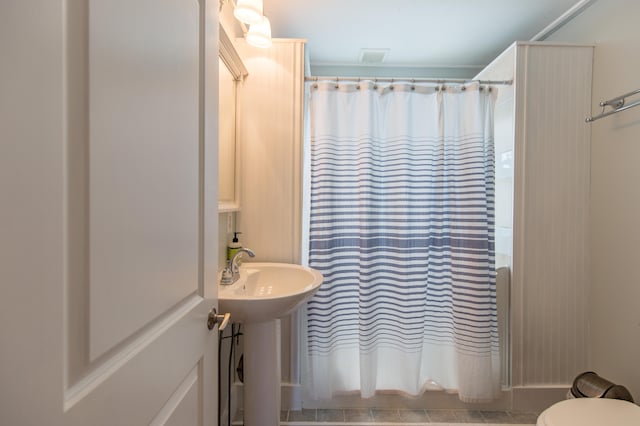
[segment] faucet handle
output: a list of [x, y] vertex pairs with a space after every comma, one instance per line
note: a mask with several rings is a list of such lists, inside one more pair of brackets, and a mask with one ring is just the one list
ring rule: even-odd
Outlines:
[[221, 276], [220, 283], [220, 284], [225, 285], [227, 285], [233, 283], [233, 272], [230, 270], [229, 265], [229, 261], [227, 261], [227, 267], [223, 269]]

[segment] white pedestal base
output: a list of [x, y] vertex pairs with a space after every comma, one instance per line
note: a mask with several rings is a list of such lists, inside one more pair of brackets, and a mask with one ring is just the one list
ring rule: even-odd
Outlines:
[[244, 389], [243, 393], [244, 407], [244, 426], [279, 426], [281, 403], [280, 387], [281, 377], [280, 331], [279, 319], [265, 322], [244, 324]]

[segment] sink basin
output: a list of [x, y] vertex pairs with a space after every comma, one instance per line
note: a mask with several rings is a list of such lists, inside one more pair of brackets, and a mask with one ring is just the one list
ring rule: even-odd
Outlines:
[[279, 426], [281, 402], [281, 361], [280, 318], [292, 312], [318, 290], [323, 279], [322, 275], [314, 269], [293, 264], [277, 263], [245, 263], [240, 268], [240, 278], [232, 285], [218, 285], [219, 312], [230, 313], [232, 322], [243, 322], [244, 350], [244, 384], [243, 388], [244, 402], [244, 424], [248, 426]]
[[287, 315], [292, 312], [315, 293], [324, 279], [321, 274], [313, 269], [299, 265], [282, 263], [245, 263], [240, 268], [240, 278], [232, 285], [218, 285], [219, 311], [224, 312], [230, 312], [232, 322], [261, 322], [276, 319]]

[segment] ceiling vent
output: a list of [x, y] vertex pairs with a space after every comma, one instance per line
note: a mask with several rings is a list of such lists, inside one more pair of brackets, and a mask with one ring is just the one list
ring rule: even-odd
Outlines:
[[359, 59], [359, 63], [364, 64], [379, 64], [383, 63], [390, 49], [361, 49]]

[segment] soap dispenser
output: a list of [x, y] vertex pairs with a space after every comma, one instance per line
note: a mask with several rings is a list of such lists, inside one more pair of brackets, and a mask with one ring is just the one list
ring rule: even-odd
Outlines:
[[[227, 261], [230, 261], [231, 259], [234, 255], [242, 246], [238, 238], [238, 234], [241, 234], [241, 232], [234, 232], [234, 236], [231, 242], [229, 244], [228, 242], [227, 251]], [[239, 263], [239, 258], [238, 260], [238, 265]]]

